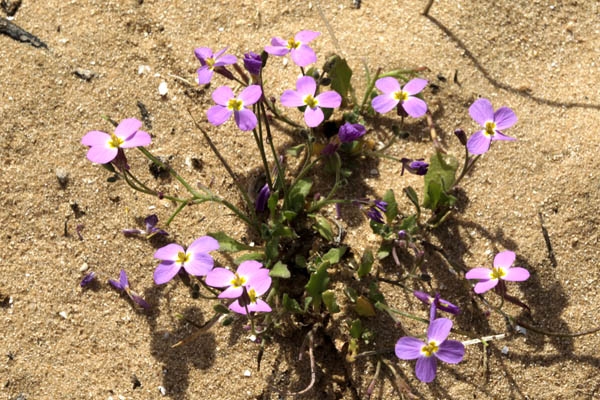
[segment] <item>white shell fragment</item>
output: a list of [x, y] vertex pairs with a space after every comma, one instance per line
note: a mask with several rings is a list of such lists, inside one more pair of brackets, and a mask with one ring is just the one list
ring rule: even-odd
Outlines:
[[168, 87], [166, 82], [164, 81], [163, 81], [159, 84], [158, 91], [161, 96], [165, 96], [168, 92]]

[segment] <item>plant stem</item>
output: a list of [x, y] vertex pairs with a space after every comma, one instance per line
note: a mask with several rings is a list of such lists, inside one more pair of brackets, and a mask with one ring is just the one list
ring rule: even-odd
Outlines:
[[252, 106], [254, 110], [257, 115], [258, 125], [258, 134], [256, 129], [253, 129], [253, 135], [260, 152], [263, 163], [264, 168], [267, 182], [270, 192], [273, 192], [272, 180], [270, 172], [270, 168], [268, 163], [264, 149], [263, 137], [262, 132], [262, 123], [261, 119], [260, 108], [256, 104]]
[[188, 202], [182, 202], [169, 218], [166, 223], [166, 227], [168, 227], [177, 214], [182, 211], [185, 206], [188, 205]]
[[310, 213], [315, 211], [319, 209], [326, 204], [328, 204], [328, 202], [331, 198], [336, 193], [340, 183], [341, 161], [339, 154], [335, 151], [334, 156], [337, 158], [335, 182], [332, 188], [326, 198], [317, 202], [317, 203], [310, 207], [308, 211]]
[[372, 79], [368, 82], [367, 88], [360, 107], [361, 111], [363, 110], [367, 101], [370, 96], [371, 92], [372, 92], [375, 85], [375, 83], [379, 76], [381, 72], [381, 68], [378, 68], [375, 74]]
[[266, 113], [265, 107], [262, 101], [259, 104], [259, 108], [264, 119], [267, 136], [267, 142], [268, 142], [273, 155], [275, 164], [277, 168], [277, 172], [281, 187], [284, 194], [284, 199], [287, 199], [287, 192], [283, 175], [283, 171], [278, 155], [274, 146], [273, 139], [271, 134], [270, 125]]
[[478, 160], [482, 156], [480, 155], [475, 156], [472, 160], [469, 156], [468, 151], [465, 146], [466, 156], [465, 163], [462, 170], [460, 175], [453, 184], [451, 189], [457, 187], [460, 182], [468, 172], [470, 172], [473, 167]]

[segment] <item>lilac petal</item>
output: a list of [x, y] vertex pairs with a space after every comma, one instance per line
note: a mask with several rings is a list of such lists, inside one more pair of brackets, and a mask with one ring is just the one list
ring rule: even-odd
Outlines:
[[187, 253], [207, 253], [211, 251], [218, 250], [220, 246], [217, 240], [209, 236], [202, 236], [194, 241], [187, 249]]
[[114, 131], [115, 135], [122, 139], [126, 139], [140, 129], [142, 125], [142, 122], [134, 118], [129, 118], [121, 121]]
[[228, 104], [229, 100], [235, 97], [233, 92], [232, 89], [227, 86], [222, 86], [218, 88], [212, 93], [212, 97], [216, 104], [226, 107], [228, 106]]
[[420, 92], [424, 89], [428, 82], [427, 80], [415, 78], [410, 81], [403, 87], [403, 91], [410, 95], [412, 95], [416, 94]]
[[420, 357], [417, 361], [416, 366], [415, 373], [418, 379], [423, 382], [428, 383], [434, 380], [436, 375], [437, 361], [436, 357], [430, 356], [432, 357]]
[[472, 135], [469, 139], [467, 143], [467, 148], [470, 153], [476, 155], [483, 154], [488, 151], [491, 143], [491, 138], [484, 134], [482, 130]]
[[491, 140], [496, 141], [494, 140], [509, 141], [516, 141], [517, 139], [505, 135], [501, 132], [500, 131], [496, 131], [494, 135], [492, 136]]
[[316, 101], [317, 99], [319, 107], [330, 108], [336, 108], [340, 106], [342, 101], [341, 95], [334, 91], [327, 91], [316, 96]]
[[125, 270], [123, 269], [121, 269], [120, 274], [120, 284], [123, 289], [124, 289], [129, 286], [128, 278]]
[[433, 354], [443, 361], [447, 363], [454, 364], [459, 363], [463, 358], [465, 351], [465, 347], [461, 342], [453, 340], [447, 340], [440, 344], [438, 351]]
[[396, 92], [400, 90], [401, 88], [399, 83], [395, 78], [389, 77], [383, 77], [385, 78], [381, 78], [376, 81], [375, 86], [382, 92], [386, 94], [388, 94]]
[[412, 337], [403, 337], [398, 340], [395, 346], [395, 352], [396, 356], [400, 359], [406, 360], [410, 360], [415, 359], [421, 357], [421, 349], [425, 344], [424, 342], [416, 338]]
[[237, 313], [244, 315], [246, 315], [246, 311], [245, 308], [240, 305], [238, 300], [237, 300], [229, 306], [229, 309]]
[[446, 318], [438, 318], [431, 322], [429, 326], [427, 335], [428, 341], [435, 340], [438, 344], [442, 342], [447, 338], [449, 334], [453, 324], [451, 320]]
[[123, 288], [120, 283], [115, 281], [116, 280], [109, 279], [109, 284], [110, 284], [117, 289], [122, 290], [124, 290], [124, 286]]
[[146, 309], [150, 308], [150, 305], [140, 296], [136, 294], [131, 293], [130, 296], [130, 297], [132, 300], [133, 301], [142, 307]]
[[237, 57], [233, 55], [225, 55], [222, 57], [218, 58], [218, 61], [213, 65], [216, 67], [233, 64], [237, 62]]
[[147, 232], [137, 229], [126, 229], [122, 230], [122, 233], [126, 235], [132, 235], [145, 233]]
[[213, 56], [212, 50], [209, 48], [203, 47], [201, 48], [196, 48], [194, 51], [195, 56], [200, 60], [203, 61], [208, 58], [212, 58]]
[[248, 310], [251, 312], [271, 312], [272, 310], [270, 306], [264, 301], [260, 299], [256, 299], [256, 303], [250, 303], [248, 306]]
[[205, 253], [195, 253], [189, 261], [184, 263], [184, 268], [188, 274], [195, 276], [204, 276], [208, 274], [212, 269], [214, 264], [214, 260], [209, 254]]
[[263, 273], [259, 273], [251, 277], [248, 282], [247, 286], [255, 290], [256, 296], [260, 296], [267, 292], [271, 285], [273, 279], [269, 275], [269, 271], [265, 269]]
[[491, 279], [487, 280], [484, 280], [477, 283], [474, 288], [474, 292], [478, 294], [484, 293], [485, 292], [493, 288], [498, 284], [499, 280], [497, 279]]
[[297, 93], [303, 98], [308, 95], [314, 96], [316, 89], [316, 82], [313, 77], [309, 76], [303, 76], [297, 80], [296, 85]]
[[233, 112], [233, 111], [224, 106], [216, 105], [212, 107], [207, 111], [207, 118], [211, 124], [217, 126], [222, 124], [228, 120]]
[[232, 281], [235, 277], [234, 273], [224, 268], [215, 268], [208, 273], [205, 279], [206, 284], [210, 286], [219, 288], [224, 287], [230, 286]]
[[307, 43], [313, 40], [319, 36], [320, 32], [311, 31], [307, 30], [302, 30], [304, 31], [301, 31], [296, 34], [294, 39], [299, 42], [303, 43]]
[[493, 266], [496, 268], [508, 268], [512, 266], [516, 258], [516, 254], [514, 252], [510, 251], [504, 251], [497, 254], [494, 259]]
[[110, 135], [104, 132], [100, 131], [91, 131], [86, 133], [86, 135], [82, 138], [81, 143], [87, 146], [106, 146], [111, 139]]
[[487, 280], [491, 278], [491, 274], [492, 272], [491, 270], [487, 268], [480, 267], [478, 268], [474, 268], [470, 270], [465, 274], [465, 278], [468, 279], [476, 279]]
[[239, 94], [238, 99], [243, 101], [244, 106], [251, 105], [255, 103], [260, 99], [262, 95], [262, 91], [259, 85], [251, 85], [246, 88]]
[[450, 313], [454, 315], [457, 315], [461, 313], [461, 311], [459, 307], [443, 299], [439, 299], [436, 303], [437, 304], [437, 308], [443, 311]]
[[415, 297], [417, 297], [419, 300], [428, 305], [431, 304], [432, 298], [431, 296], [421, 291], [414, 291], [413, 293]]
[[302, 43], [298, 48], [291, 50], [291, 58], [298, 66], [303, 67], [316, 62], [317, 58], [315, 53], [312, 48]]
[[479, 124], [485, 127], [485, 123], [488, 121], [493, 121], [494, 117], [494, 111], [492, 105], [488, 99], [482, 98], [477, 100], [470, 106], [469, 111], [470, 116]]
[[84, 276], [85, 277], [81, 280], [80, 285], [82, 287], [84, 287], [91, 283], [95, 278], [96, 276], [95, 271], [94, 273], [93, 271]]
[[257, 124], [257, 119], [255, 115], [252, 110], [248, 109], [243, 109], [239, 111], [234, 111], [234, 117], [237, 124], [241, 131], [249, 131], [255, 128]]
[[269, 54], [277, 56], [283, 56], [287, 54], [287, 53], [291, 50], [285, 47], [273, 46], [265, 46], [265, 51]]
[[243, 286], [238, 287], [230, 286], [228, 288], [224, 290], [221, 294], [219, 294], [218, 298], [238, 298], [242, 295], [243, 291]]
[[420, 98], [409, 96], [408, 99], [402, 102], [402, 106], [409, 115], [414, 118], [418, 118], [422, 116], [426, 113], [427, 109], [427, 104], [422, 100]]
[[159, 285], [167, 282], [171, 280], [178, 273], [180, 269], [180, 265], [174, 262], [170, 262], [166, 262], [160, 263], [157, 267], [154, 272], [154, 279], [155, 283]]
[[151, 142], [151, 136], [147, 132], [143, 131], [138, 131], [126, 140], [124, 142], [120, 147], [125, 148], [137, 147], [142, 146], [148, 146]]
[[88, 150], [87, 155], [88, 160], [95, 163], [102, 164], [107, 163], [111, 161], [116, 157], [118, 152], [117, 148], [106, 147], [102, 146], [93, 146]]
[[[256, 273], [261, 269], [263, 268], [263, 264], [257, 261], [253, 260], [249, 260], [242, 262], [237, 269], [237, 271], [238, 275], [242, 276], [246, 276], [250, 277]], [[269, 270], [265, 269], [264, 270], [268, 272], [268, 271]]]
[[529, 271], [524, 268], [518, 267], [514, 267], [512, 268], [507, 269], [509, 270], [505, 270], [506, 274], [506, 275], [502, 277], [503, 280], [510, 281], [524, 281], [528, 279], [530, 275]]
[[152, 214], [148, 216], [147, 216], [144, 221], [146, 228], [147, 231], [149, 231], [156, 226], [158, 222], [158, 218], [156, 214]]
[[283, 105], [287, 107], [299, 107], [303, 105], [304, 105], [303, 98], [299, 93], [293, 90], [285, 90], [281, 96], [280, 100], [282, 104]]
[[304, 114], [304, 118], [307, 125], [307, 126], [312, 127], [317, 127], [324, 119], [324, 115], [322, 110], [318, 107], [316, 107], [313, 109], [307, 106]]
[[154, 258], [175, 262], [177, 260], [179, 252], [185, 252], [182, 246], [172, 243], [158, 249], [154, 254]]
[[507, 107], [500, 107], [494, 114], [493, 119], [496, 125], [496, 130], [501, 130], [506, 129], [512, 126], [517, 122], [517, 118], [513, 110]]
[[211, 80], [213, 73], [213, 69], [210, 68], [206, 66], [203, 66], [197, 70], [198, 78], [198, 83], [199, 85], [208, 84]]
[[389, 94], [383, 94], [375, 97], [372, 101], [372, 106], [374, 110], [378, 112], [383, 114], [388, 112], [395, 108], [399, 101], [394, 98]]
[[221, 50], [214, 54], [213, 59], [214, 57], [214, 60], [220, 59], [220, 58], [225, 52], [228, 48], [229, 47], [225, 47], [225, 48]]

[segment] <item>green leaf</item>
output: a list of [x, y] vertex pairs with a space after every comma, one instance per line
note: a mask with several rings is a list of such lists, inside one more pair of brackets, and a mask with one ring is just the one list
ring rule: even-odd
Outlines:
[[382, 243], [377, 254], [377, 258], [381, 260], [387, 257], [391, 254], [392, 248], [392, 243], [388, 242], [383, 242], [385, 243]]
[[331, 290], [326, 291], [322, 293], [323, 302], [325, 305], [328, 311], [332, 314], [340, 312], [340, 309], [336, 301], [335, 292]]
[[215, 304], [213, 307], [214, 311], [218, 313], [224, 314], [228, 314], [230, 311], [225, 305], [221, 304]]
[[265, 258], [265, 254], [262, 252], [255, 252], [251, 253], [248, 253], [236, 258], [234, 261], [235, 264], [238, 265], [245, 261], [252, 260], [262, 260]]
[[312, 185], [312, 181], [308, 179], [300, 179], [291, 189], [289, 193], [290, 210], [298, 213], [304, 208], [305, 198], [309, 193]]
[[209, 233], [207, 235], [215, 239], [219, 242], [219, 251], [230, 252], [236, 252], [244, 250], [254, 250], [254, 248], [245, 244], [241, 243], [230, 237], [220, 230], [219, 232]]
[[282, 212], [283, 217], [288, 221], [292, 221], [297, 215], [297, 213], [293, 211], [292, 211], [287, 210]]
[[232, 324], [233, 322], [233, 317], [225, 317], [221, 322], [222, 326], [228, 326]]
[[323, 262], [316, 271], [312, 273], [306, 286], [306, 290], [312, 299], [313, 310], [316, 312], [319, 312], [322, 298], [322, 294], [326, 289], [330, 278], [326, 269], [330, 266], [328, 262]]
[[384, 304], [385, 304], [385, 299], [383, 295], [379, 290], [377, 283], [374, 281], [372, 281], [369, 286], [369, 299], [375, 303], [380, 302]]
[[307, 266], [306, 259], [303, 255], [297, 254], [294, 259], [295, 264], [299, 267], [302, 268], [306, 268]]
[[346, 246], [342, 246], [338, 248], [332, 248], [322, 257], [322, 261], [327, 262], [329, 262], [329, 264], [333, 265], [339, 262], [345, 253], [347, 249], [347, 247]]
[[383, 197], [383, 201], [387, 202], [386, 212], [385, 212], [387, 223], [391, 224], [398, 214], [398, 207], [393, 190], [389, 188], [386, 192]]
[[289, 297], [287, 293], [284, 293], [283, 296], [282, 303], [285, 310], [289, 312], [300, 313], [304, 313], [298, 302], [294, 299]]
[[278, 251], [279, 237], [273, 236], [275, 237], [272, 237], [267, 241], [265, 249], [266, 249], [265, 255], [268, 262], [272, 262], [278, 258]]
[[374, 259], [372, 251], [368, 248], [364, 253], [361, 259], [360, 265], [357, 272], [357, 273], [360, 279], [361, 278], [369, 274], [372, 268], [373, 262], [374, 264]]
[[315, 218], [316, 222], [315, 227], [318, 233], [324, 238], [328, 241], [331, 242], [333, 241], [333, 233], [331, 225], [328, 220], [324, 217], [320, 215], [316, 215]]
[[363, 331], [362, 322], [359, 317], [352, 322], [350, 329], [350, 334], [352, 338], [359, 339], [361, 336]]
[[344, 99], [347, 98], [351, 85], [351, 81], [352, 71], [348, 65], [346, 60], [336, 55], [331, 61], [333, 62], [329, 71], [328, 75], [331, 80], [331, 88], [340, 94]]
[[406, 195], [416, 208], [418, 214], [420, 214], [420, 207], [418, 197], [416, 192], [411, 186], [404, 188], [403, 190]]
[[287, 279], [291, 276], [290, 272], [287, 267], [288, 266], [280, 261], [278, 261], [271, 269], [269, 273], [270, 277]]
[[399, 230], [403, 230], [407, 232], [407, 233], [411, 235], [414, 234], [417, 229], [417, 223], [416, 217], [414, 214], [403, 219], [401, 224], [399, 228]]
[[368, 317], [373, 317], [376, 315], [375, 310], [373, 306], [369, 300], [364, 296], [359, 296], [356, 303], [354, 306], [355, 311], [361, 316]]
[[296, 157], [301, 153], [305, 146], [305, 144], [299, 144], [301, 145], [293, 146], [286, 150], [287, 154]]
[[[431, 157], [428, 171], [424, 178], [425, 185], [423, 206], [434, 211], [437, 207], [441, 199], [443, 205], [449, 201], [451, 196], [445, 195], [446, 191], [450, 189], [454, 183], [458, 163], [455, 157], [451, 155], [446, 155], [438, 152]], [[441, 196], [443, 192], [444, 197]]]
[[356, 290], [351, 287], [347, 286], [344, 289], [344, 293], [349, 299], [352, 303], [356, 303], [358, 296], [358, 294]]

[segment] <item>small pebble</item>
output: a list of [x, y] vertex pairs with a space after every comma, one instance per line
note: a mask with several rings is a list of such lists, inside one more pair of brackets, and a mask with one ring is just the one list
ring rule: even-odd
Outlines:
[[60, 185], [60, 186], [64, 188], [67, 184], [69, 179], [69, 174], [67, 170], [63, 168], [59, 167], [55, 170], [56, 177]]
[[505, 355], [508, 354], [509, 350], [507, 346], [505, 346], [501, 349], [501, 353]]
[[159, 84], [158, 91], [161, 96], [166, 96], [166, 95], [168, 92], [168, 87], [166, 82], [164, 81], [163, 81]]
[[138, 74], [141, 75], [147, 72], [150, 72], [150, 67], [146, 65], [140, 65], [138, 68]]
[[283, 66], [286, 66], [288, 64], [288, 60], [287, 58], [283, 58]]
[[519, 333], [524, 334], [522, 335], [526, 335], [527, 331], [524, 327], [517, 325], [516, 324], [515, 330]]
[[63, 319], [67, 319], [68, 318], [68, 314], [64, 311], [60, 311], [62, 312], [59, 312], [59, 317], [60, 315]]
[[158, 389], [162, 396], [165, 396], [166, 394], [166, 389], [162, 386], [158, 386]]
[[251, 371], [247, 370], [244, 372], [244, 376], [246, 377], [250, 377], [251, 375]]
[[83, 272], [87, 271], [89, 267], [87, 263], [85, 261], [81, 266], [79, 270], [81, 272]]
[[376, 169], [371, 169], [370, 172], [371, 175], [374, 176], [379, 176], [379, 171]]
[[96, 76], [96, 73], [90, 70], [80, 68], [78, 68], [73, 71], [75, 75], [82, 79], [86, 81], [90, 81], [92, 78]]

